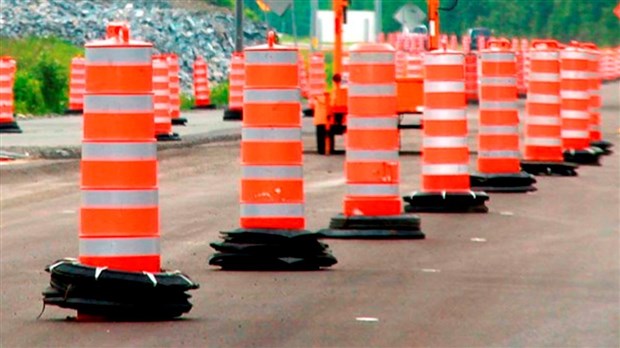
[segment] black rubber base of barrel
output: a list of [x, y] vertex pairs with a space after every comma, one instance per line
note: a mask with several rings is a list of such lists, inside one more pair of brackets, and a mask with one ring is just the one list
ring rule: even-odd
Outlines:
[[84, 265], [73, 259], [62, 259], [46, 267], [46, 271], [50, 273], [51, 277], [49, 286], [43, 293], [44, 304], [77, 310], [78, 314], [82, 314], [100, 317], [111, 320], [136, 320], [143, 321], [172, 319], [190, 311], [192, 306], [189, 300], [191, 296], [185, 292], [200, 287], [186, 275], [180, 272], [131, 272], [114, 270], [103, 267], [95, 267]]
[[613, 147], [613, 143], [610, 142], [605, 140], [600, 140], [598, 141], [593, 141], [589, 144], [593, 147], [599, 148], [603, 151], [603, 155], [608, 155], [614, 152], [610, 149]]
[[237, 110], [225, 109], [223, 116], [223, 120], [226, 121], [241, 121], [243, 118], [243, 111], [241, 110]]
[[314, 115], [314, 109], [308, 108], [304, 109], [303, 110], [303, 116], [306, 117], [313, 117]]
[[214, 104], [209, 104], [207, 105], [199, 105], [201, 106], [196, 105], [192, 106], [192, 109], [197, 110], [212, 110], [217, 108], [218, 107]]
[[336, 259], [331, 253], [328, 246], [318, 240], [320, 235], [316, 233], [303, 230], [269, 229], [239, 229], [232, 231], [220, 232], [224, 241], [209, 244], [218, 252], [210, 257], [209, 264], [220, 267], [224, 270], [250, 270], [273, 271], [295, 271], [318, 270], [322, 268], [329, 267], [337, 263]]
[[518, 173], [485, 174], [481, 173], [478, 173], [470, 175], [470, 185], [472, 189], [476, 189], [488, 192], [519, 193], [523, 193], [537, 190], [533, 185], [536, 181], [535, 177], [531, 174], [523, 171]]
[[420, 218], [412, 214], [406, 214], [387, 216], [347, 216], [340, 214], [331, 219], [329, 228], [317, 231], [325, 238], [358, 239], [424, 239], [425, 235], [420, 229]]
[[22, 133], [21, 129], [16, 122], [9, 122], [5, 123], [0, 123], [0, 133]]
[[182, 126], [186, 126], [187, 122], [187, 119], [182, 117], [177, 117], [179, 118], [172, 118], [171, 120], [171, 124], [173, 125]]
[[596, 147], [589, 147], [589, 148], [578, 150], [565, 150], [563, 154], [564, 161], [584, 165], [593, 165], [597, 166], [600, 165], [600, 158], [603, 154], [603, 150]]
[[156, 136], [156, 140], [164, 142], [165, 141], [178, 141], [182, 140], [178, 133], [170, 133], [168, 134], [157, 134]]
[[415, 192], [408, 196], [404, 196], [403, 200], [409, 204], [405, 205], [405, 212], [443, 212], [466, 213], [485, 213], [489, 211], [485, 204], [489, 197], [485, 192], [471, 192]]
[[65, 114], [68, 115], [76, 115], [83, 114], [83, 110], [82, 109], [76, 110], [67, 109], [66, 111], [65, 109]]
[[566, 162], [533, 161], [521, 161], [520, 165], [522, 170], [530, 174], [535, 175], [560, 176], [577, 176], [577, 171], [578, 165], [574, 163]]

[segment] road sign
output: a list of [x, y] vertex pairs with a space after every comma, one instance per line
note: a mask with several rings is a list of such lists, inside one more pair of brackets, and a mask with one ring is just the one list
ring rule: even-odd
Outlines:
[[261, 10], [266, 11], [270, 11], [278, 15], [278, 16], [282, 16], [291, 5], [293, 0], [257, 0], [257, 3], [261, 9]]
[[614, 11], [613, 11], [616, 16], [620, 19], [620, 1], [616, 7], [615, 7]]
[[395, 13], [393, 17], [395, 20], [408, 29], [411, 30], [417, 26], [422, 24], [426, 17], [426, 14], [417, 6], [411, 3], [407, 3], [398, 9]]

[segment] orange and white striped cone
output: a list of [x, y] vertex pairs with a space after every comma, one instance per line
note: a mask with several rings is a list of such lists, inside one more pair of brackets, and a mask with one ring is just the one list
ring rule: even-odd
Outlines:
[[22, 133], [22, 131], [15, 120], [14, 113], [14, 98], [13, 87], [15, 78], [16, 62], [12, 57], [4, 56], [0, 58], [0, 133]]
[[324, 56], [322, 52], [316, 52], [311, 55], [310, 59], [309, 80], [309, 86], [308, 107], [302, 111], [304, 115], [310, 117], [314, 115], [314, 105], [316, 101], [316, 98], [322, 97], [327, 88]]
[[594, 43], [584, 43], [583, 47], [589, 51], [589, 91], [590, 97], [589, 101], [590, 125], [589, 133], [590, 135], [590, 145], [598, 148], [602, 150], [604, 155], [611, 154], [613, 145], [611, 142], [602, 139], [601, 124], [601, 118], [600, 109], [602, 104], [601, 95], [601, 76], [599, 68], [601, 52]]
[[560, 89], [560, 66], [559, 45], [557, 41], [551, 40], [533, 40], [528, 54], [530, 61], [530, 70], [528, 78], [528, 88], [526, 100], [525, 134], [524, 138], [525, 150], [521, 166], [524, 171], [536, 175], [552, 175], [573, 176], [577, 175], [576, 171], [577, 165], [573, 163], [564, 162], [562, 152], [561, 123], [560, 112], [561, 108]]
[[84, 66], [85, 62], [83, 57], [79, 56], [71, 59], [70, 73], [69, 96], [69, 106], [66, 113], [69, 114], [81, 114], [83, 111], [83, 100], [85, 81], [85, 68]]
[[384, 44], [360, 44], [350, 47], [350, 81], [348, 97], [348, 109], [345, 170], [347, 190], [343, 205], [343, 213], [331, 219], [329, 228], [318, 232], [329, 238], [397, 238], [422, 239], [426, 236], [420, 230], [420, 218], [411, 214], [402, 214], [401, 201], [399, 196], [400, 166], [398, 154], [399, 142], [398, 117], [396, 113], [396, 95], [394, 50], [391, 46]]
[[304, 230], [305, 226], [301, 126], [301, 113], [298, 59], [298, 48], [275, 45], [275, 32], [268, 32], [268, 44], [245, 48], [245, 76], [241, 154], [242, 173], [240, 199], [240, 228], [233, 231], [223, 232], [224, 242], [210, 244], [218, 252], [210, 258], [209, 264], [227, 269], [242, 269], [313, 270], [331, 266], [337, 262], [326, 247], [318, 241], [319, 234]]
[[243, 119], [243, 88], [245, 79], [244, 64], [244, 56], [243, 52], [234, 52], [231, 58], [229, 73], [229, 106], [224, 110], [223, 121], [235, 121]]
[[167, 57], [164, 55], [152, 55], [153, 67], [153, 93], [155, 129], [155, 138], [159, 141], [176, 141], [181, 140], [180, 136], [172, 131], [170, 100], [170, 93], [169, 70]]
[[482, 49], [480, 53], [480, 86], [478, 152], [477, 166], [478, 172], [471, 175], [471, 187], [490, 192], [526, 192], [535, 190], [533, 185], [536, 181], [534, 176], [520, 170], [519, 131], [519, 117], [517, 103], [517, 69], [515, 53], [511, 50], [510, 41], [503, 39], [496, 40], [490, 39], [487, 45], [487, 49]]
[[200, 56], [198, 56], [195, 61], [193, 66], [194, 98], [195, 102], [194, 103], [193, 109], [214, 109], [215, 105], [211, 103], [210, 98], [210, 94], [208, 74], [208, 65], [204, 59]]
[[180, 96], [181, 89], [180, 82], [180, 78], [179, 74], [180, 70], [178, 56], [174, 53], [169, 53], [166, 55], [169, 69], [170, 95], [170, 113], [172, 126], [173, 125], [185, 126], [187, 123], [187, 118], [181, 117], [180, 112], [181, 101]]
[[86, 43], [86, 77], [84, 107], [84, 136], [82, 148], [81, 177], [82, 204], [80, 213], [79, 260], [65, 259], [48, 266], [47, 271], [51, 273], [51, 287], [44, 292], [44, 303], [78, 310], [78, 320], [90, 320], [94, 315], [98, 319], [166, 319], [178, 317], [192, 308], [185, 291], [199, 287], [183, 274], [162, 272], [160, 266], [160, 244], [156, 146], [154, 135], [151, 43], [129, 40], [129, 28], [126, 23], [108, 23], [106, 40]]
[[424, 58], [424, 100], [422, 151], [422, 192], [415, 192], [402, 198], [409, 204], [404, 209], [408, 212], [488, 212], [485, 202], [490, 198], [486, 193], [472, 191], [470, 185], [468, 137], [466, 109], [465, 84], [465, 58], [462, 52], [449, 51], [444, 48], [427, 53]]
[[470, 52], [465, 55], [465, 80], [466, 96], [466, 100], [471, 103], [478, 103], [478, 52], [476, 51], [474, 52]]
[[591, 122], [590, 107], [590, 53], [577, 42], [573, 41], [567, 47], [560, 51], [560, 87], [561, 111], [560, 111], [562, 127], [561, 133], [564, 161], [580, 164], [588, 164], [599, 165], [602, 149], [590, 147], [590, 126]]

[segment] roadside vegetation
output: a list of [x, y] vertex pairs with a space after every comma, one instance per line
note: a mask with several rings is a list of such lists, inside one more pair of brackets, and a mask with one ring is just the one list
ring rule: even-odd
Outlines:
[[32, 37], [18, 40], [4, 38], [0, 38], [0, 55], [13, 57], [17, 62], [17, 68], [14, 86], [14, 100], [15, 112], [19, 114], [46, 115], [44, 114], [64, 113], [68, 102], [68, 84], [71, 59], [75, 56], [83, 53], [84, 50], [58, 38], [37, 38]]

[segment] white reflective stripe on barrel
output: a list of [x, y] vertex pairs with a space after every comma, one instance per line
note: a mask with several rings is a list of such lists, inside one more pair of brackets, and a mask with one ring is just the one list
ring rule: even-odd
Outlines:
[[392, 64], [394, 61], [394, 54], [390, 52], [349, 52], [350, 60], [350, 64], [360, 63], [371, 64]]
[[560, 90], [560, 97], [563, 99], [588, 100], [590, 97], [589, 92], [585, 91]]
[[160, 255], [160, 240], [159, 236], [154, 238], [80, 238], [79, 243], [79, 254], [85, 256], [131, 256], [154, 255]]
[[82, 206], [87, 207], [106, 206], [104, 207], [115, 206], [119, 207], [128, 206], [154, 206], [158, 205], [158, 190], [154, 189], [148, 190], [88, 190], [82, 189], [81, 193], [82, 197]]
[[510, 52], [482, 52], [480, 57], [483, 62], [511, 62], [515, 60], [515, 56], [514, 53]]
[[508, 111], [516, 110], [518, 106], [517, 107], [517, 102], [505, 101], [493, 101], [481, 100], [479, 103], [479, 107], [482, 111], [482, 109], [491, 110], [510, 110]]
[[583, 139], [589, 138], [589, 133], [587, 130], [583, 131], [577, 130], [566, 130], [562, 129], [561, 134], [562, 138], [566, 138]]
[[281, 204], [277, 203], [261, 204], [253, 204], [241, 203], [240, 208], [240, 216], [242, 217], [300, 217], [304, 215], [304, 208], [303, 204]]
[[301, 128], [246, 128], [248, 127], [242, 129], [242, 141], [301, 141]]
[[88, 94], [84, 96], [84, 112], [111, 113], [122, 111], [123, 113], [128, 112], [148, 112], [153, 110], [153, 95], [96, 95]]
[[244, 101], [250, 103], [298, 103], [300, 100], [300, 93], [299, 89], [244, 89], [243, 94]]
[[454, 92], [458, 93], [459, 92], [465, 92], [465, 81], [431, 81], [425, 80], [423, 88], [424, 93], [435, 93]]
[[480, 85], [485, 86], [515, 86], [517, 82], [516, 78], [510, 77], [481, 77], [480, 80]]
[[586, 120], [590, 119], [590, 114], [588, 111], [568, 110], [561, 110], [560, 114], [562, 119], [579, 119]]
[[84, 142], [82, 145], [82, 159], [86, 160], [107, 159], [155, 160], [156, 158], [157, 148], [155, 142], [147, 143], [102, 143]]
[[346, 160], [349, 161], [398, 161], [399, 157], [398, 151], [392, 150], [357, 150], [347, 149], [346, 154]]
[[422, 164], [422, 175], [454, 175], [467, 174], [469, 173], [469, 169], [468, 165], [464, 164]]
[[113, 65], [133, 65], [141, 63], [151, 65], [152, 63], [152, 47], [100, 47], [102, 48], [89, 47], [87, 44], [85, 52], [85, 65], [104, 65], [108, 66]]
[[560, 75], [555, 73], [544, 73], [530, 72], [528, 76], [529, 81], [534, 82], [559, 82], [560, 80]]
[[398, 126], [398, 116], [391, 116], [355, 117], [351, 115], [347, 115], [347, 129], [396, 129]]
[[589, 131], [599, 131], [601, 129], [599, 125], [595, 124], [591, 124], [589, 129], [591, 130]]
[[560, 117], [554, 116], [544, 116], [530, 115], [526, 117], [526, 119], [525, 123], [529, 125], [535, 125], [556, 126], [561, 125], [561, 121]]
[[498, 135], [513, 135], [518, 134], [518, 126], [493, 126], [485, 125], [479, 127], [479, 134]]
[[423, 120], [436, 121], [446, 121], [461, 120], [465, 120], [467, 116], [466, 113], [466, 109], [433, 109], [425, 108], [423, 112], [423, 117], [422, 115]]
[[396, 96], [396, 84], [364, 84], [350, 83], [348, 91], [348, 97], [369, 96]]
[[347, 195], [362, 196], [397, 196], [399, 193], [399, 184], [357, 184], [348, 183], [346, 186], [347, 191]]
[[561, 139], [557, 138], [553, 138], [533, 137], [526, 137], [525, 139], [525, 143], [526, 145], [539, 146], [560, 146], [561, 144]]
[[529, 94], [528, 92], [526, 100], [528, 102], [534, 103], [553, 104], [560, 104], [560, 97], [555, 95], [535, 94]]
[[479, 150], [478, 153], [478, 157], [481, 158], [519, 158], [520, 156], [520, 152], [518, 151], [500, 150], [491, 150], [487, 151], [483, 150]]
[[559, 52], [539, 51], [531, 51], [530, 50], [529, 55], [530, 60], [539, 60], [550, 61], [554, 61], [559, 59]]
[[464, 65], [464, 55], [460, 54], [428, 54], [424, 56], [424, 65]]
[[435, 136], [431, 137], [426, 136], [422, 138], [423, 144], [423, 148], [452, 148], [467, 147], [468, 143], [467, 137], [439, 137]]
[[242, 178], [247, 179], [299, 179], [303, 178], [303, 168], [299, 165], [295, 166], [275, 165], [242, 165]]
[[588, 72], [582, 71], [565, 70], [561, 70], [560, 75], [561, 79], [589, 79], [590, 77]]
[[560, 57], [563, 59], [585, 60], [589, 60], [589, 55], [588, 53], [583, 51], [567, 50], [562, 50], [560, 53]]
[[245, 55], [245, 65], [297, 65], [299, 57], [297, 51], [272, 50], [266, 51], [256, 51], [246, 50]]

